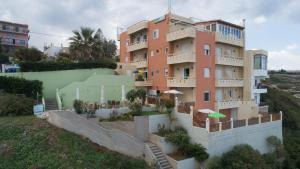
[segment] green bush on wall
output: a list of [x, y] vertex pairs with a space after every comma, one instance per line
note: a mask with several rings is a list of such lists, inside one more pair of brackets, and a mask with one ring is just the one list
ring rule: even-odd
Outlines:
[[29, 72], [48, 71], [66, 70], [83, 69], [101, 68], [105, 68], [114, 69], [117, 67], [116, 63], [110, 60], [104, 59], [103, 60], [95, 62], [81, 62], [77, 63], [57, 62], [53, 61], [43, 62], [22, 62], [19, 64], [22, 72]]
[[14, 77], [0, 76], [0, 90], [2, 90], [8, 93], [19, 94], [23, 94], [27, 96], [28, 97], [36, 98], [37, 94], [42, 95], [42, 93], [43, 85], [41, 81], [35, 80], [27, 80], [22, 78]]

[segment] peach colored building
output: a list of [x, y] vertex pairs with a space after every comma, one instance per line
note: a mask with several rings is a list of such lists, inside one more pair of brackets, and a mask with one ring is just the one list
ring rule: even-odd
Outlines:
[[6, 53], [10, 53], [14, 52], [16, 48], [23, 47], [28, 47], [29, 36], [28, 34], [29, 32], [28, 25], [24, 24], [14, 23], [4, 21], [0, 21], [0, 39], [1, 39], [0, 43]]
[[226, 115], [226, 118], [221, 120], [227, 121], [231, 119], [236, 120], [254, 117], [258, 117], [258, 106], [253, 98], [252, 91], [252, 66], [253, 59], [246, 59], [245, 46], [245, 27], [221, 20], [214, 20], [202, 22], [195, 22], [191, 19], [170, 13], [151, 21], [141, 21], [127, 28], [127, 31], [120, 34], [118, 38], [120, 42], [120, 64], [123, 69], [129, 68], [126, 71], [127, 75], [133, 73], [136, 77], [136, 87], [142, 87], [147, 89], [149, 97], [156, 95], [170, 89], [174, 89], [182, 92], [184, 94], [179, 96], [179, 101], [183, 111], [189, 111], [190, 106], [193, 106], [194, 115], [199, 122], [204, 120], [198, 110], [203, 109], [209, 109], [221, 112]]

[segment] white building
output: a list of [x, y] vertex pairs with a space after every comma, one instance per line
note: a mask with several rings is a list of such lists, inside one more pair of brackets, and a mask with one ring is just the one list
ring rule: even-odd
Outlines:
[[44, 54], [51, 58], [56, 58], [59, 54], [60, 53], [69, 53], [69, 48], [67, 47], [63, 47], [63, 46], [62, 44], [59, 48], [59, 46], [55, 46], [52, 44], [49, 46], [44, 46]]

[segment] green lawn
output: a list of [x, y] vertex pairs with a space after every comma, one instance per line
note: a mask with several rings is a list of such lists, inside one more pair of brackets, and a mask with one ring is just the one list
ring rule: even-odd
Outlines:
[[141, 116], [146, 116], [157, 115], [166, 114], [166, 113], [152, 112], [143, 112], [142, 111]]
[[110, 151], [93, 143], [88, 140], [77, 135], [55, 127], [44, 121], [31, 116], [25, 117], [16, 117], [0, 118], [0, 169], [21, 169], [25, 168], [36, 169], [40, 168], [41, 169], [51, 168], [56, 169], [74, 169], [72, 168], [81, 169], [125, 169], [138, 169], [149, 168], [143, 160], [135, 159]]

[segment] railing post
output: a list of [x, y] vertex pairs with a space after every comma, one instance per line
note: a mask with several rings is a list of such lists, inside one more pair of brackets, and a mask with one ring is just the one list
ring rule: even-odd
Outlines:
[[231, 123], [231, 129], [235, 128], [234, 127], [233, 124], [233, 118], [230, 119]]
[[175, 96], [175, 111], [177, 114], [178, 110], [178, 98], [179, 97]]
[[258, 118], [259, 122], [257, 123], [261, 124], [261, 115], [258, 115], [259, 119]]
[[247, 123], [244, 125], [248, 126], [248, 120], [250, 119], [247, 118], [245, 123]]
[[190, 106], [190, 115], [193, 116], [193, 106]]
[[282, 120], [283, 116], [283, 114], [281, 110], [280, 112], [280, 120]]
[[209, 133], [210, 130], [210, 123], [209, 118], [206, 118], [206, 128]]
[[222, 131], [222, 122], [218, 122], [219, 124], [219, 131]]
[[274, 121], [273, 120], [273, 116], [274, 115], [270, 114], [270, 122]]

